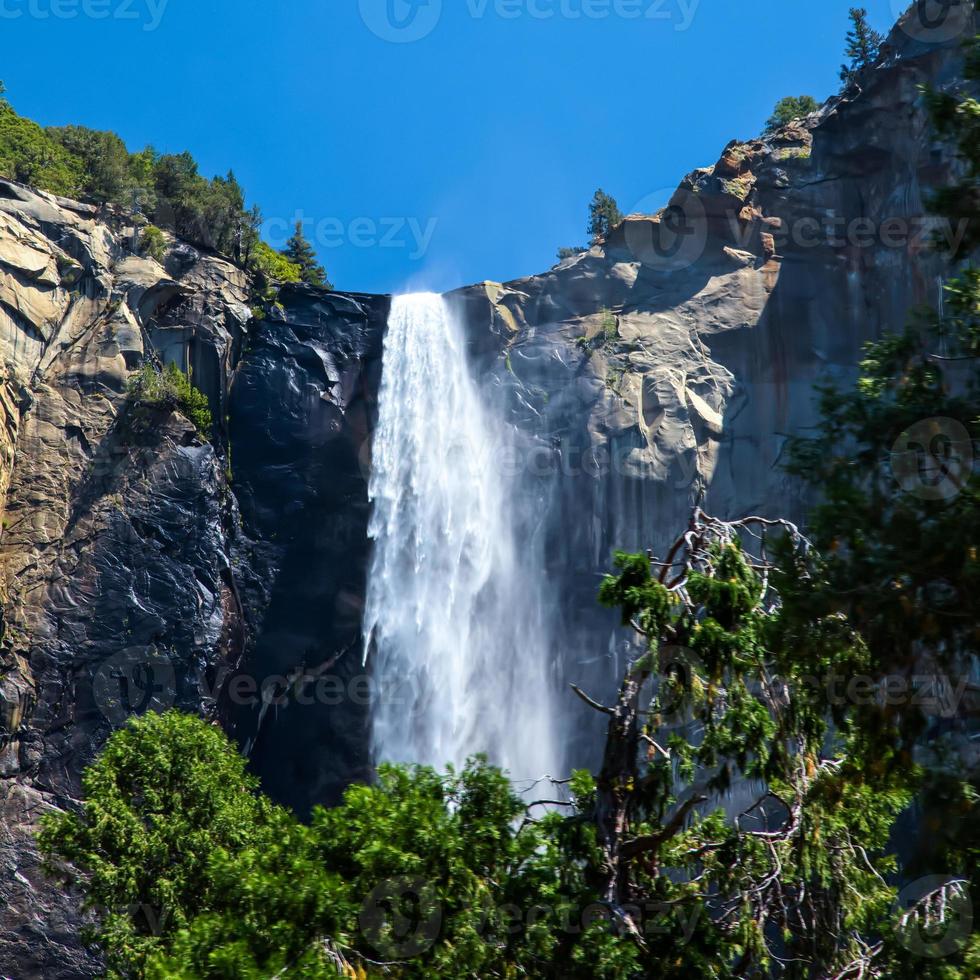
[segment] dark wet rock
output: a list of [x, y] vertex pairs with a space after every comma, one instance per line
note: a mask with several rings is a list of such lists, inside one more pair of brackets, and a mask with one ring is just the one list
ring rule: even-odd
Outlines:
[[[329, 293], [294, 285], [279, 293], [282, 320], [269, 320], [257, 325], [235, 374], [229, 405], [232, 484], [241, 512], [241, 536], [235, 547], [236, 571], [253, 639], [239, 676], [226, 686], [228, 721], [270, 793], [304, 813], [314, 803], [334, 802], [350, 781], [368, 779], [368, 698], [361, 661], [360, 624], [366, 584], [370, 435], [374, 423], [381, 368], [381, 348], [389, 304], [387, 298]], [[257, 690], [276, 700], [255, 704]]]

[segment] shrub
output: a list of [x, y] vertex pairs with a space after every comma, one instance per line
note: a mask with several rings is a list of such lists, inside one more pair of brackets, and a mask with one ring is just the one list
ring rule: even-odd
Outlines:
[[819, 108], [819, 104], [812, 96], [804, 95], [796, 97], [787, 97], [780, 100], [776, 105], [771, 116], [767, 122], [765, 128], [765, 133], [771, 133], [786, 125], [792, 121], [806, 116], [815, 111]]
[[258, 241], [252, 253], [250, 264], [252, 271], [267, 281], [288, 282], [299, 282], [302, 278], [300, 267], [262, 241]]
[[48, 135], [39, 125], [18, 115], [4, 99], [0, 98], [0, 175], [65, 196], [77, 196], [84, 182], [84, 167], [81, 161]]
[[210, 437], [213, 421], [207, 397], [192, 385], [190, 378], [174, 364], [168, 364], [161, 373], [148, 361], [131, 380], [129, 386], [129, 395], [134, 404], [170, 408], [181, 412], [195, 425], [201, 435], [206, 438]]
[[607, 237], [612, 228], [621, 223], [625, 217], [620, 210], [615, 199], [600, 188], [596, 191], [590, 206], [590, 218], [587, 231], [593, 243], [598, 240]]
[[140, 237], [140, 252], [162, 264], [166, 256], [167, 244], [163, 232], [154, 225], [148, 225], [143, 230]]
[[884, 36], [871, 28], [868, 19], [868, 11], [864, 8], [850, 8], [849, 15], [851, 26], [846, 38], [845, 57], [848, 61], [840, 67], [840, 79], [846, 86], [854, 82], [862, 70], [871, 65], [878, 56]]
[[103, 203], [110, 201], [125, 201], [131, 190], [128, 167], [130, 155], [122, 139], [114, 132], [98, 131], [81, 126], [49, 127], [45, 131], [48, 136], [63, 147], [82, 164], [81, 192]]

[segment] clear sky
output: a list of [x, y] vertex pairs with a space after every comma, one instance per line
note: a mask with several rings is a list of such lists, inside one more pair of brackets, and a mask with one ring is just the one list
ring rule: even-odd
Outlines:
[[[727, 141], [757, 135], [777, 98], [806, 92], [822, 99], [836, 91], [850, 0], [442, 0], [0, 0], [1, 74], [15, 108], [45, 124], [71, 123], [116, 130], [133, 149], [151, 143], [162, 151], [191, 150], [206, 176], [232, 168], [268, 220], [265, 237], [278, 246], [299, 214], [337, 288], [369, 291], [442, 290], [481, 279], [505, 280], [548, 269], [558, 246], [584, 243], [587, 203], [598, 185], [615, 196], [624, 211], [654, 209], [687, 171], [716, 161]], [[888, 30], [903, 0], [864, 0], [875, 28]]]

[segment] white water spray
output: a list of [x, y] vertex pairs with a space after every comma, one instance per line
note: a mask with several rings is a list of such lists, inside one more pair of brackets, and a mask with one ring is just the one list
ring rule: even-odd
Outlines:
[[486, 409], [469, 372], [463, 337], [439, 295], [417, 294], [394, 298], [385, 341], [378, 425], [374, 436], [369, 494], [373, 505], [369, 533], [374, 543], [364, 622], [365, 657], [372, 657], [376, 687], [373, 740], [375, 760], [457, 766], [474, 752], [484, 752], [520, 780], [558, 771], [561, 761], [555, 746], [545, 578], [531, 541], [518, 540], [519, 495], [502, 459], [503, 429]]

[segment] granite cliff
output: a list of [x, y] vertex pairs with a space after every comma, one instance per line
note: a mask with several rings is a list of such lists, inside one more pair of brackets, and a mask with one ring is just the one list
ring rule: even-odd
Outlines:
[[[98, 968], [79, 943], [77, 903], [44, 878], [31, 842], [40, 815], [78, 799], [80, 772], [130, 709], [174, 705], [211, 716], [234, 732], [272, 795], [304, 812], [368, 773], [368, 703], [350, 692], [360, 673], [360, 623], [368, 556], [366, 483], [389, 299], [289, 285], [256, 317], [246, 276], [226, 259], [171, 240], [165, 265], [134, 254], [128, 216], [0, 181], [0, 596], [3, 606], [0, 685], [0, 974], [18, 979], [90, 977]], [[938, 40], [896, 26], [875, 66], [814, 116], [762, 138], [728, 145], [715, 165], [688, 174], [664, 211], [630, 217], [594, 247], [539, 276], [461, 288], [447, 298], [466, 326], [472, 362], [485, 394], [520, 432], [524, 489], [540, 498], [540, 526], [564, 626], [560, 673], [599, 692], [612, 683], [618, 642], [612, 620], [594, 606], [595, 583], [614, 548], [660, 548], [682, 528], [696, 499], [721, 516], [802, 514], [805, 500], [778, 466], [786, 437], [814, 421], [813, 383], [852, 375], [863, 343], [901, 325], [916, 304], [937, 304], [950, 261], [928, 243], [935, 230], [926, 218], [928, 191], [950, 182], [958, 162], [931, 134], [919, 85], [953, 85], [959, 73], [959, 41], [973, 26], [972, 15]], [[134, 412], [127, 381], [150, 353], [187, 369], [208, 397], [217, 426], [210, 442], [176, 411]], [[328, 677], [347, 693], [329, 704], [300, 696], [306, 684]], [[569, 756], [587, 755], [590, 732], [579, 724]], [[261, 686], [277, 696], [263, 704]]]

